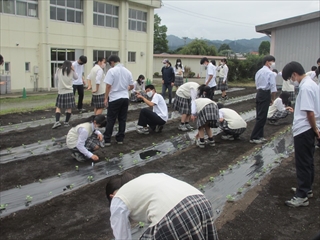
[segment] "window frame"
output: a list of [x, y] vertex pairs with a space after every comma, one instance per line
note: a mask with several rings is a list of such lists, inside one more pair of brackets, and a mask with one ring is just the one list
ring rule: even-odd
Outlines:
[[130, 51], [128, 51], [128, 63], [136, 63], [137, 57], [137, 56], [136, 52]]
[[29, 62], [25, 62], [25, 72], [31, 72], [31, 63]]
[[10, 73], [11, 71], [11, 63], [9, 62], [4, 62], [4, 70], [6, 73]]
[[[93, 26], [105, 27], [110, 28], [114, 28], [118, 29], [119, 27], [119, 6], [110, 4], [111, 3], [104, 3], [97, 1], [93, 1]], [[109, 25], [107, 25], [107, 18], [111, 18], [111, 24]], [[99, 24], [100, 21], [97, 21], [103, 17], [103, 24]], [[110, 8], [111, 6], [111, 13], [108, 13], [108, 7]], [[101, 11], [102, 9], [101, 8], [103, 5], [103, 12]]]
[[[129, 8], [128, 21], [128, 29], [132, 31], [143, 32], [147, 33], [147, 22], [148, 12], [131, 8]], [[140, 29], [138, 29], [138, 25], [140, 25]], [[136, 27], [133, 27], [134, 26]]]
[[[12, 0], [7, 3], [13, 3], [12, 10], [11, 12], [4, 12], [4, 1], [0, 0], [0, 13], [3, 14], [8, 14], [25, 17], [29, 17], [38, 18], [39, 14], [39, 7], [38, 9], [39, 1], [37, 0]], [[18, 3], [25, 3], [25, 9], [21, 9], [25, 11], [25, 13], [23, 14], [18, 14]], [[34, 14], [30, 14], [30, 10], [35, 10], [35, 16]], [[35, 9], [31, 7], [31, 6], [35, 6]]]
[[[65, 0], [61, 0], [64, 1], [64, 5], [58, 4], [60, 0], [50, 0], [50, 20], [65, 22], [67, 23], [82, 24], [84, 23], [84, 1], [82, 0], [73, 1], [74, 5], [73, 7], [68, 5], [69, 2]], [[62, 19], [58, 19], [58, 10], [63, 11], [64, 11], [64, 15]], [[71, 10], [73, 13], [73, 22], [70, 18], [71, 14], [70, 15]], [[79, 17], [79, 12], [81, 20], [77, 21]], [[79, 1], [80, 5], [78, 3]], [[54, 13], [54, 17], [53, 14], [53, 12]]]

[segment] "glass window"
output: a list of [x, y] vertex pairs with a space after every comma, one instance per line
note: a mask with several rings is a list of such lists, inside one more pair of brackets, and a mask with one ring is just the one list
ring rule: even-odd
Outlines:
[[118, 28], [118, 17], [119, 7], [113, 5], [100, 2], [94, 2], [93, 10], [94, 14], [94, 19], [93, 24], [99, 26], [103, 26], [107, 27]]
[[56, 8], [51, 6], [50, 9], [50, 19], [56, 19], [57, 18], [56, 15]]
[[38, 15], [37, 16], [38, 10], [38, 6], [39, 5], [35, 4], [28, 3], [28, 16], [33, 17], [37, 17]]
[[4, 0], [2, 1], [3, 3], [3, 11], [4, 13], [15, 14], [14, 4], [14, 0]]
[[56, 4], [60, 6], [65, 6], [66, 2], [65, 4], [65, 0], [57, 0], [57, 3]]
[[6, 72], [10, 72], [10, 62], [5, 62], [4, 67]]
[[129, 30], [132, 30], [146, 32], [147, 30], [147, 12], [144, 12], [139, 10], [129, 9], [129, 26], [128, 24]]
[[136, 62], [136, 52], [128, 52], [128, 62]]
[[67, 21], [70, 22], [75, 22], [75, 15], [74, 17], [75, 13], [75, 12], [76, 11], [67, 9]]
[[59, 8], [57, 8], [57, 20], [64, 21], [65, 21], [65, 9]]
[[26, 72], [30, 72], [30, 62], [26, 62], [25, 65], [25, 70]]
[[27, 3], [25, 2], [17, 1], [16, 4], [17, 15], [27, 16]]
[[73, 49], [67, 49], [67, 60], [71, 61], [75, 61], [75, 50]]
[[67, 2], [67, 7], [74, 8], [75, 7], [74, 0], [66, 0]]
[[57, 51], [58, 59], [56, 60], [61, 61], [67, 60], [66, 59], [66, 50], [64, 49], [58, 49]]
[[0, 0], [0, 12], [11, 14], [15, 14], [17, 15], [24, 16], [37, 17], [38, 15], [38, 1], [36, 0]]
[[56, 5], [56, 0], [50, 0], [50, 4], [52, 4]]
[[[50, 10], [50, 19], [63, 21], [81, 23], [83, 22], [83, 0], [52, 0], [54, 1], [50, 1], [50, 8], [52, 9], [52, 13]], [[52, 8], [56, 8], [56, 13], [55, 15]]]
[[76, 18], [76, 22], [78, 23], [82, 23], [82, 12], [76, 11], [75, 10]]
[[82, 1], [80, 0], [75, 0], [75, 8], [79, 9], [83, 9], [82, 5]]

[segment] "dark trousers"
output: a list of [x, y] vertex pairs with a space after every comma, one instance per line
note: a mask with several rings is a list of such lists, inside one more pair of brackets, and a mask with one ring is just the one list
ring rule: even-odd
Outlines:
[[216, 87], [212, 87], [211, 90], [210, 97], [209, 97], [212, 101], [215, 94]]
[[117, 142], [123, 142], [123, 141], [125, 134], [126, 124], [127, 114], [129, 103], [129, 99], [127, 98], [121, 98], [119, 99], [108, 103], [106, 129], [104, 133], [104, 137], [105, 143], [110, 143], [113, 130], [117, 117], [118, 119], [119, 127], [118, 132], [115, 137]]
[[139, 117], [138, 124], [140, 126], [146, 127], [148, 124], [152, 130], [155, 130], [156, 125], [164, 125], [166, 122], [160, 117], [157, 114], [150, 110], [146, 108], [142, 109], [141, 109]]
[[265, 91], [259, 89], [256, 96], [256, 121], [255, 126], [251, 134], [251, 138], [249, 139], [259, 139], [264, 137], [264, 127], [266, 123], [267, 119], [268, 111], [271, 100], [271, 95], [270, 90]]
[[165, 100], [166, 89], [167, 90], [168, 88], [169, 100], [169, 104], [173, 103], [172, 102], [172, 88], [171, 83], [165, 83], [163, 84], [162, 85], [162, 95]]
[[302, 198], [307, 197], [307, 193], [312, 189], [312, 185], [314, 180], [314, 155], [315, 149], [314, 142], [315, 134], [312, 128], [294, 137], [295, 157], [296, 171], [297, 177], [298, 187], [296, 191], [296, 196]]
[[79, 110], [83, 108], [84, 91], [84, 86], [82, 85], [73, 85], [73, 91], [74, 97], [77, 90], [78, 92], [78, 100], [77, 109], [79, 109]]

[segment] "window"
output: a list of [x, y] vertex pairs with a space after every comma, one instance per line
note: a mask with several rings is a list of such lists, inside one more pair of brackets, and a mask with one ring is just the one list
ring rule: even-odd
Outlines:
[[5, 13], [18, 15], [25, 16], [34, 17], [38, 17], [38, 0], [0, 0], [0, 12]]
[[147, 12], [139, 11], [140, 10], [129, 9], [129, 30], [141, 31], [142, 32], [147, 32]]
[[10, 72], [10, 62], [5, 62], [4, 66], [5, 72]]
[[128, 52], [128, 62], [136, 62], [136, 52]]
[[100, 57], [102, 57], [106, 59], [107, 60], [110, 55], [118, 55], [118, 51], [110, 51], [106, 50], [108, 51], [102, 50], [93, 50], [93, 60], [95, 61]]
[[25, 70], [26, 72], [30, 72], [30, 62], [25, 62]]
[[111, 5], [106, 3], [94, 2], [93, 11], [93, 24], [97, 26], [109, 27], [114, 28], [118, 28], [119, 8], [118, 6]]
[[69, 22], [82, 23], [83, 21], [83, 0], [50, 0], [50, 19], [54, 20], [65, 21]]

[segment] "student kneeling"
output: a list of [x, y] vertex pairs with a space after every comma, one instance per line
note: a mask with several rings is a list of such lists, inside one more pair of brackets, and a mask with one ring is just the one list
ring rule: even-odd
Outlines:
[[104, 145], [103, 140], [103, 136], [100, 131], [97, 130], [97, 128], [102, 127], [106, 125], [106, 117], [103, 115], [97, 115], [89, 118], [89, 122], [82, 123], [70, 129], [67, 135], [66, 143], [68, 148], [72, 151], [72, 157], [78, 161], [83, 162], [88, 159], [92, 159], [94, 161], [100, 160], [98, 156], [93, 154], [92, 152], [97, 150]]
[[286, 92], [282, 92], [279, 97], [275, 99], [275, 100], [271, 106], [269, 106], [267, 119], [268, 117], [269, 124], [273, 125], [277, 125], [279, 124], [278, 121], [279, 120], [288, 116], [288, 114], [293, 113], [293, 108], [288, 105], [290, 105], [290, 101], [289, 100], [290, 94]]
[[137, 97], [138, 99], [142, 99], [149, 107], [153, 107], [153, 111], [150, 110], [146, 108], [142, 109], [139, 116], [137, 132], [140, 134], [149, 134], [149, 130], [148, 125], [153, 131], [157, 132], [161, 132], [163, 128], [163, 126], [166, 122], [168, 119], [168, 110], [165, 101], [161, 95], [156, 93], [155, 87], [152, 85], [147, 85], [145, 88], [147, 96], [153, 100], [150, 101], [144, 97], [139, 93], [137, 93]]

